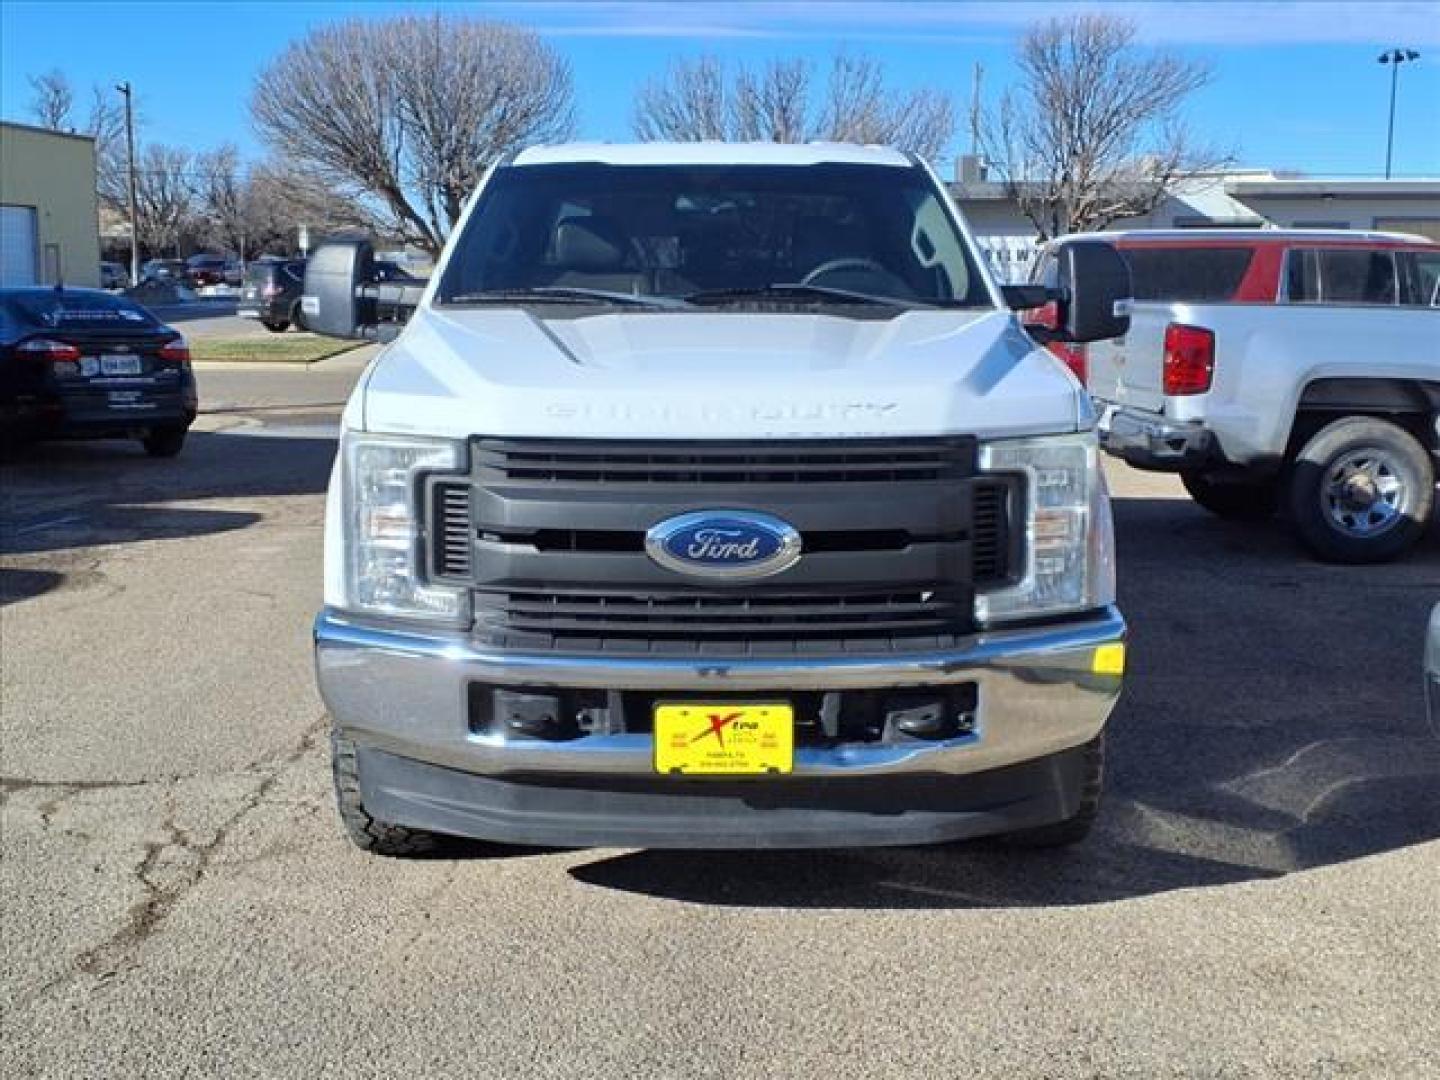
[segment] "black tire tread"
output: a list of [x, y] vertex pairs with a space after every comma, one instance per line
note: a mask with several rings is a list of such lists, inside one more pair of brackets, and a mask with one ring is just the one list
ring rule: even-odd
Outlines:
[[[1320, 427], [1300, 449], [1291, 467], [1288, 500], [1290, 517], [1300, 542], [1320, 560], [1353, 565], [1386, 562], [1403, 554], [1417, 542], [1426, 530], [1433, 507], [1435, 472], [1429, 451], [1408, 431], [1392, 422], [1368, 416], [1347, 416]], [[1375, 540], [1359, 540], [1343, 535], [1327, 521], [1319, 504], [1317, 484], [1322, 483], [1331, 462], [1348, 448], [1368, 445], [1387, 446], [1408, 459], [1417, 473], [1420, 501], [1416, 518], [1402, 522]]]
[[356, 745], [332, 728], [331, 735], [332, 767], [338, 812], [346, 832], [352, 842], [361, 850], [389, 857], [407, 857], [427, 854], [439, 848], [440, 839], [436, 834], [389, 823], [375, 817], [365, 809], [361, 795]]
[[1273, 516], [1278, 509], [1280, 501], [1280, 488], [1277, 482], [1218, 479], [1204, 472], [1187, 470], [1181, 473], [1182, 483], [1193, 501], [1206, 510], [1222, 519], [1238, 521], [1262, 521]]
[[172, 458], [178, 455], [183, 448], [188, 429], [182, 428], [163, 428], [152, 431], [143, 437], [141, 441], [146, 453], [151, 457], [162, 458]]
[[1105, 738], [1103, 732], [1083, 748], [1085, 772], [1080, 794], [1079, 808], [1073, 816], [1055, 823], [1014, 831], [998, 838], [1003, 845], [1016, 848], [1035, 849], [1062, 847], [1079, 843], [1089, 835], [1098, 816], [1102, 800], [1105, 768]]

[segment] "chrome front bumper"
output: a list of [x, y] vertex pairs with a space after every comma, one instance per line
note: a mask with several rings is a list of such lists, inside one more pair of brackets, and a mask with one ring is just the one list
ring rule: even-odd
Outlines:
[[1163, 416], [1129, 410], [1111, 405], [1104, 407], [1096, 429], [1102, 448], [1138, 468], [1160, 471], [1176, 471], [1202, 467], [1215, 461], [1218, 452], [1213, 433], [1198, 422], [1173, 421]]
[[1109, 609], [1094, 616], [1053, 626], [981, 632], [960, 650], [905, 655], [723, 660], [561, 656], [494, 653], [475, 648], [463, 634], [436, 634], [370, 626], [326, 610], [314, 624], [319, 688], [337, 728], [365, 749], [480, 776], [541, 778], [545, 775], [655, 778], [649, 734], [589, 735], [562, 742], [471, 733], [466, 705], [468, 684], [672, 691], [702, 697], [707, 693], [924, 687], [971, 681], [978, 685], [978, 721], [974, 731], [950, 740], [899, 744], [851, 743], [831, 748], [797, 748], [794, 769], [796, 778], [978, 773], [1036, 759], [1086, 744], [1101, 731], [1119, 693], [1121, 676], [1095, 672], [1096, 649], [1124, 640], [1125, 625], [1117, 610]]

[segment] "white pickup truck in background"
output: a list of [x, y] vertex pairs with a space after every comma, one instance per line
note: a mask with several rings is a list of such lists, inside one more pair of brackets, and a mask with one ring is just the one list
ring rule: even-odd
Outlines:
[[[1220, 517], [1258, 519], [1284, 509], [1305, 546], [1322, 559], [1356, 563], [1389, 560], [1412, 548], [1429, 523], [1433, 501], [1440, 385], [1440, 246], [1415, 236], [1312, 230], [1216, 231], [1182, 230], [1100, 234], [1127, 255], [1137, 293], [1128, 334], [1064, 354], [1093, 394], [1104, 448], [1139, 468], [1179, 472], [1191, 496]], [[1056, 256], [1075, 236], [1051, 243], [1037, 262], [1036, 281], [1043, 283]]]

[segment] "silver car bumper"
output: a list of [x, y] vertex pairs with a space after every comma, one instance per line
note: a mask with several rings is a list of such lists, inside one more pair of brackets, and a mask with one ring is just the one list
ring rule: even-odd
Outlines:
[[338, 729], [362, 745], [404, 758], [484, 776], [590, 775], [654, 777], [649, 734], [588, 735], [565, 741], [513, 739], [470, 731], [466, 704], [468, 684], [672, 691], [702, 697], [707, 693], [924, 687], [974, 681], [979, 691], [975, 730], [955, 739], [898, 745], [855, 743], [829, 748], [797, 748], [794, 769], [796, 777], [978, 773], [1041, 757], [1087, 743], [1100, 732], [1120, 691], [1121, 676], [1096, 671], [1096, 649], [1124, 641], [1125, 627], [1119, 613], [1112, 610], [1063, 625], [979, 633], [964, 650], [898, 656], [845, 656], [772, 659], [659, 659], [503, 654], [476, 649], [465, 636], [375, 628], [327, 611], [314, 624], [319, 689]]
[[1102, 447], [1111, 454], [1138, 468], [1160, 471], [1175, 471], [1203, 467], [1216, 461], [1218, 449], [1212, 432], [1197, 422], [1173, 421], [1156, 414], [1135, 411], [1101, 403], [1103, 407], [1097, 430]]
[[[315, 624], [319, 685], [339, 731], [355, 743], [362, 800], [368, 813], [387, 822], [442, 833], [530, 845], [716, 848], [785, 848], [930, 843], [998, 833], [1059, 822], [1077, 814], [1095, 779], [1099, 734], [1120, 690], [1116, 646], [1123, 642], [1124, 624], [1114, 610], [1063, 625], [977, 634], [964, 649], [903, 657], [847, 656], [794, 659], [692, 660], [497, 654], [478, 649], [463, 635], [433, 635], [367, 626], [327, 612]], [[793, 776], [731, 779], [663, 777], [654, 772], [650, 734], [586, 735], [562, 741], [510, 738], [470, 730], [467, 699], [473, 682], [494, 687], [583, 688], [705, 694], [817, 690], [838, 691], [976, 684], [977, 722], [961, 736], [931, 742], [853, 743], [796, 749]]]

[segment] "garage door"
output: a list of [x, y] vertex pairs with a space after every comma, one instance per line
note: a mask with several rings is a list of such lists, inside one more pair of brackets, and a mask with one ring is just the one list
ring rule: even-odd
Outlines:
[[38, 284], [36, 212], [34, 207], [0, 205], [0, 286], [20, 286]]

